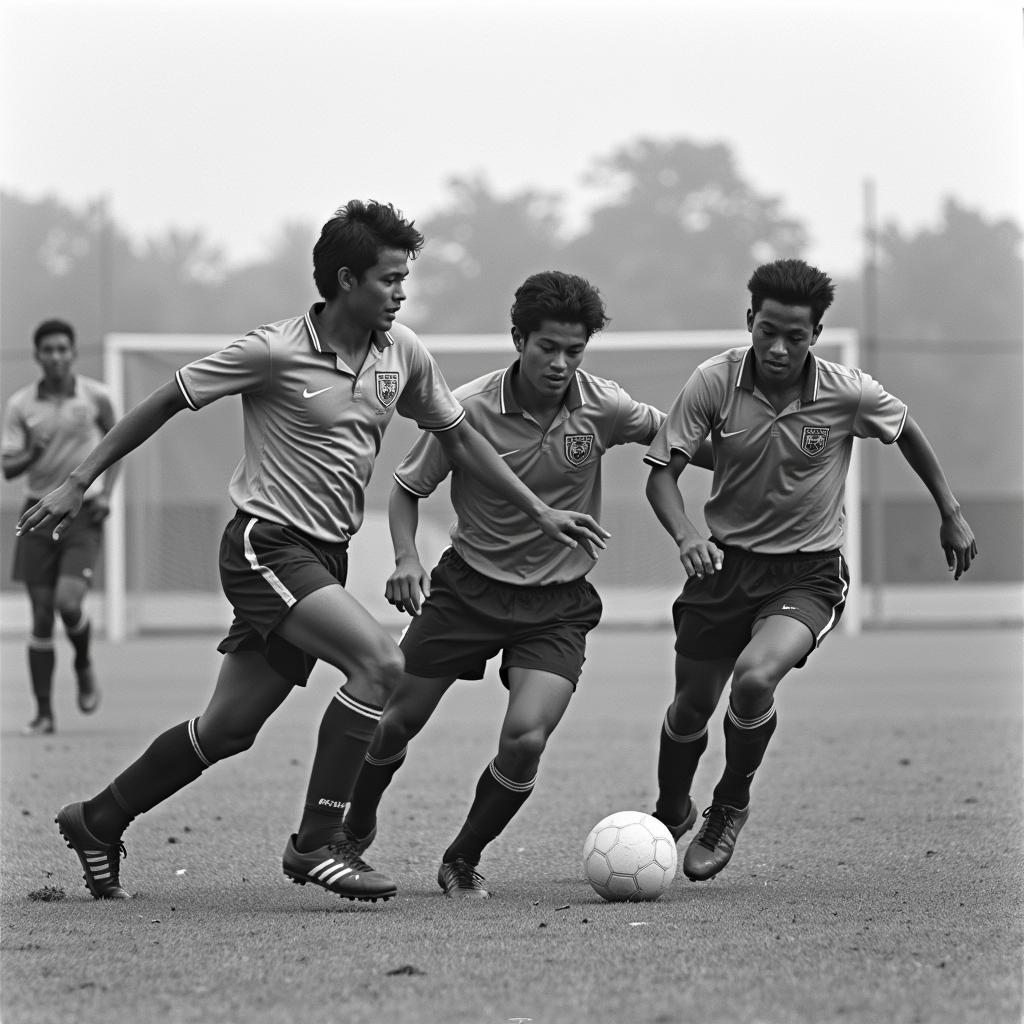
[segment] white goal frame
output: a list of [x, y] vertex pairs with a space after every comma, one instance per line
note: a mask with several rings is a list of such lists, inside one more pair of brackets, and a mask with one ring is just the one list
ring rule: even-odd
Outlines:
[[[112, 333], [104, 337], [104, 375], [118, 409], [126, 411], [125, 357], [134, 352], [179, 353], [181, 364], [231, 343], [236, 335], [200, 334]], [[114, 489], [105, 535], [104, 554], [105, 583], [104, 604], [106, 635], [113, 642], [125, 641], [130, 632], [127, 584], [127, 526], [125, 489], [120, 479]], [[851, 575], [851, 585], [840, 629], [848, 634], [860, 633], [863, 621], [861, 574], [861, 505], [862, 491], [860, 446], [855, 443], [846, 487], [845, 503], [847, 518], [844, 550]], [[604, 332], [600, 337], [601, 350], [702, 349], [720, 351], [740, 344], [744, 335], [736, 330], [710, 331]], [[423, 341], [432, 352], [496, 353], [496, 366], [510, 359], [508, 334], [476, 334], [472, 335], [421, 335]], [[838, 362], [859, 366], [859, 339], [855, 329], [826, 328], [821, 339], [832, 349], [839, 349]]]

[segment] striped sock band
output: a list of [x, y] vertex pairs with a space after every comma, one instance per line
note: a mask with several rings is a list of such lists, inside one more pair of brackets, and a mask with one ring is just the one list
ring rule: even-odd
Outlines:
[[333, 699], [348, 710], [379, 723], [383, 708], [372, 705], [359, 700], [340, 687]]
[[746, 731], [754, 730], [766, 725], [776, 713], [774, 702], [771, 706], [765, 713], [758, 717], [753, 719], [748, 719], [740, 718], [734, 711], [730, 701], [727, 711], [728, 718], [738, 729]]
[[29, 637], [27, 645], [29, 650], [40, 651], [53, 651], [55, 646], [54, 641], [52, 636], [46, 637], [39, 637], [33, 634]]
[[196, 717], [188, 721], [188, 737], [195, 754], [205, 768], [209, 767], [214, 763], [207, 758], [199, 743], [197, 733], [197, 726], [199, 719]]
[[386, 757], [376, 757], [367, 752], [364, 759], [366, 764], [378, 767], [386, 767], [394, 764], [405, 758], [407, 753], [407, 747], [403, 747], [400, 751], [393, 755]]
[[691, 734], [681, 735], [674, 732], [669, 723], [669, 719], [668, 712], [666, 712], [663, 727], [666, 736], [671, 740], [677, 743], [688, 743], [696, 741], [707, 734], [708, 728], [707, 724], [700, 730]]
[[488, 764], [488, 770], [495, 781], [504, 788], [511, 792], [523, 794], [531, 792], [534, 787], [537, 778], [537, 774], [527, 781], [521, 782], [509, 778], [501, 773], [497, 768], [494, 759]]

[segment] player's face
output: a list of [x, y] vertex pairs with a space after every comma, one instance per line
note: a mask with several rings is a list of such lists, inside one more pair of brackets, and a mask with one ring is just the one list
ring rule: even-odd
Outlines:
[[40, 366], [47, 381], [53, 383], [63, 382], [69, 377], [76, 353], [76, 349], [70, 337], [62, 332], [43, 336], [40, 340], [35, 352], [35, 357]]
[[409, 273], [407, 252], [395, 249], [381, 249], [377, 262], [367, 270], [360, 281], [343, 268], [341, 282], [347, 292], [349, 313], [361, 328], [384, 331], [390, 329], [405, 298], [404, 283]]
[[513, 335], [516, 347], [520, 354], [519, 383], [525, 398], [549, 404], [560, 400], [568, 387], [573, 374], [582, 361], [587, 343], [584, 325], [576, 323], [566, 323], [546, 320], [525, 339], [514, 328]]
[[811, 309], [807, 306], [787, 305], [772, 299], [766, 299], [755, 315], [748, 309], [747, 318], [748, 331], [751, 332], [758, 382], [773, 388], [787, 387], [799, 381], [810, 347], [814, 345], [822, 328], [822, 324], [813, 325]]

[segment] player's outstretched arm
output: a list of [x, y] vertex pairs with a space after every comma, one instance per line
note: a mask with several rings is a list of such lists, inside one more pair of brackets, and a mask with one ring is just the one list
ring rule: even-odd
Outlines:
[[463, 419], [455, 428], [434, 434], [443, 446], [450, 461], [471, 475], [533, 519], [546, 536], [570, 547], [582, 544], [591, 556], [596, 558], [600, 549], [606, 547], [605, 540], [610, 534], [591, 517], [585, 513], [552, 509], [537, 497], [508, 467], [490, 444], [467, 420]]
[[676, 543], [681, 563], [688, 577], [695, 576], [701, 578], [721, 569], [724, 562], [724, 554], [715, 544], [703, 537], [698, 529], [686, 515], [685, 506], [678, 483], [679, 476], [689, 463], [689, 458], [681, 452], [673, 451], [669, 463], [664, 466], [652, 466], [646, 487], [646, 495], [658, 519]]
[[947, 565], [957, 581], [968, 570], [979, 552], [973, 532], [963, 514], [927, 437], [913, 418], [908, 415], [901, 434], [896, 443], [905, 459], [927, 488], [935, 501], [941, 516], [939, 539], [946, 557]]
[[397, 565], [385, 585], [385, 599], [399, 610], [415, 615], [420, 614], [421, 598], [426, 600], [430, 592], [429, 574], [424, 569], [420, 560], [416, 542], [416, 534], [418, 526], [419, 499], [396, 483], [393, 487], [389, 498], [388, 521]]
[[80, 510], [85, 492], [95, 479], [107, 468], [140, 445], [176, 413], [186, 407], [185, 398], [173, 379], [153, 392], [117, 422], [79, 466], [70, 473], [66, 481], [26, 511], [18, 521], [17, 534], [48, 525], [56, 538], [62, 525]]

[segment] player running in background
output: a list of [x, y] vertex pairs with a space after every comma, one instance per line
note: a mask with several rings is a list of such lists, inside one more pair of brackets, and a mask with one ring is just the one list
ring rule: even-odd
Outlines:
[[[25, 583], [31, 607], [31, 629], [28, 645], [29, 676], [36, 705], [36, 715], [23, 731], [27, 735], [53, 734], [55, 728], [52, 693], [56, 657], [53, 636], [55, 617], [59, 614], [73, 649], [78, 708], [85, 714], [95, 712], [101, 698], [91, 659], [91, 623], [83, 608], [102, 541], [103, 522], [109, 512], [109, 498], [118, 470], [114, 468], [84, 492], [80, 511], [67, 525], [58, 541], [48, 534], [18, 535], [14, 551], [13, 578]], [[116, 418], [106, 385], [73, 372], [77, 351], [74, 328], [68, 323], [53, 318], [38, 325], [33, 337], [35, 358], [42, 370], [42, 379], [15, 392], [5, 410], [2, 437], [2, 469], [5, 480], [26, 475], [26, 498], [22, 513], [61, 483], [112, 427]]]
[[220, 555], [222, 585], [234, 609], [234, 621], [218, 648], [224, 656], [212, 697], [200, 716], [169, 728], [92, 800], [65, 805], [57, 815], [58, 828], [83, 865], [87, 886], [95, 898], [128, 899], [118, 877], [123, 833], [130, 822], [194, 781], [209, 766], [250, 747], [263, 724], [295, 686], [303, 686], [318, 658], [348, 677], [322, 718], [303, 818], [285, 847], [284, 872], [298, 883], [314, 882], [343, 897], [372, 900], [395, 895], [395, 883], [365, 863], [340, 832], [341, 816], [386, 698], [403, 671], [400, 649], [345, 588], [348, 541], [362, 523], [365, 491], [385, 429], [396, 410], [430, 431], [450, 459], [519, 510], [553, 546], [603, 547], [604, 532], [587, 514], [552, 510], [526, 488], [468, 422], [434, 361], [415, 334], [396, 322], [409, 266], [424, 242], [421, 234], [390, 205], [352, 201], [325, 224], [313, 251], [314, 281], [323, 299], [305, 314], [254, 330], [225, 348], [187, 365], [126, 415], [63, 484], [23, 515], [18, 530], [63, 530], [95, 478], [185, 408], [197, 410], [228, 394], [242, 397], [244, 451], [228, 489], [237, 512], [224, 530]]
[[[749, 813], [750, 785], [778, 722], [773, 694], [786, 673], [804, 662], [840, 620], [850, 578], [840, 550], [844, 537], [843, 497], [854, 437], [871, 437], [896, 446], [930, 492], [940, 512], [939, 540], [955, 580], [968, 570], [977, 553], [976, 541], [928, 441], [903, 404], [863, 371], [816, 358], [811, 351], [835, 291], [829, 276], [799, 260], [783, 260], [760, 266], [749, 280], [751, 303], [746, 316], [752, 345], [726, 351], [700, 364], [676, 399], [644, 460], [652, 466], [646, 493], [661, 523], [676, 542], [687, 580], [672, 609], [676, 631], [675, 696], [664, 719], [660, 740], [656, 814], [678, 839], [693, 826], [698, 812], [689, 792], [699, 759], [707, 745], [708, 722], [731, 675], [732, 683], [724, 724], [726, 764], [701, 828], [684, 853], [683, 871], [690, 880], [710, 879], [727, 865]], [[708, 434], [714, 449], [714, 481], [704, 513], [711, 537], [703, 537], [686, 514], [677, 479]]]
[[[407, 671], [387, 701], [344, 821], [351, 841], [362, 851], [375, 839], [377, 810], [382, 794], [404, 761], [409, 742], [424, 726], [455, 679], [481, 679], [488, 660], [501, 653], [500, 677], [509, 694], [496, 756], [483, 768], [465, 824], [443, 854], [437, 880], [446, 896], [486, 898], [489, 894], [477, 869], [484, 848], [501, 833], [533, 791], [544, 746], [565, 712], [581, 674], [587, 634], [598, 624], [603, 605], [586, 575], [596, 563], [592, 551], [553, 544], [522, 512], [476, 486], [432, 435], [423, 434], [397, 468], [388, 510], [397, 563], [385, 589], [389, 602], [414, 616], [401, 641]], [[664, 416], [658, 409], [633, 400], [617, 383], [595, 377], [579, 369], [591, 337], [608, 323], [599, 291], [579, 276], [552, 271], [531, 275], [517, 290], [511, 313], [513, 342], [519, 357], [511, 366], [491, 372], [454, 391], [471, 423], [488, 439], [519, 478], [545, 500], [600, 516], [601, 458], [612, 445], [651, 442]], [[449, 475], [456, 520], [449, 547], [428, 577], [416, 548], [419, 501], [432, 493]]]

